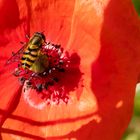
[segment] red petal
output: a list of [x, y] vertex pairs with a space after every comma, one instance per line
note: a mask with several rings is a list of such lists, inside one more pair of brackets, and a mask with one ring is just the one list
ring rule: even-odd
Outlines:
[[4, 121], [16, 107], [18, 103], [20, 95], [21, 95], [21, 91], [22, 87], [19, 84], [15, 76], [12, 75], [11, 70], [13, 67], [10, 66], [0, 71], [0, 91], [1, 89], [0, 94], [0, 100], [1, 98], [0, 107], [0, 126], [2, 125]]
[[76, 0], [76, 2], [72, 1], [65, 1], [59, 0], [51, 2], [43, 0], [39, 2], [27, 2], [29, 17], [31, 24], [31, 33], [35, 31], [42, 30], [48, 31], [47, 33], [48, 40], [61, 43], [64, 47], [72, 53], [75, 52], [81, 57], [80, 70], [84, 74], [82, 78], [84, 79], [83, 84], [84, 86], [79, 101], [75, 94], [77, 91], [71, 93], [71, 97], [72, 101], [68, 105], [64, 104], [58, 105], [45, 106], [41, 109], [38, 107], [39, 99], [34, 91], [30, 92], [29, 95], [32, 96], [33, 105], [29, 104], [26, 97], [29, 97], [27, 92], [23, 93], [21, 99], [17, 108], [7, 121], [5, 123], [2, 130], [4, 139], [24, 137], [27, 140], [28, 138], [39, 139], [47, 138], [60, 140], [65, 138], [72, 139], [87, 140], [85, 139], [98, 140], [119, 140], [128, 124], [132, 113], [133, 103], [133, 98], [138, 75], [139, 66], [139, 41], [140, 31], [138, 19], [130, 1], [131, 0], [103, 0], [99, 1], [95, 0], [88, 1]]

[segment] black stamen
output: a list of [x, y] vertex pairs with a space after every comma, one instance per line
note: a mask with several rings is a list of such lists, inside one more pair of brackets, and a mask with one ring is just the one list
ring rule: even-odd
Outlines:
[[19, 80], [21, 85], [23, 85], [26, 79], [24, 77], [20, 77]]
[[42, 84], [38, 84], [36, 85], [37, 91], [41, 92], [42, 90]]
[[26, 82], [27, 86], [31, 86], [33, 84], [29, 81]]
[[56, 77], [55, 77], [52, 79], [56, 82], [58, 82], [60, 80]]
[[58, 44], [54, 45], [56, 47], [54, 48], [58, 48], [57, 49], [61, 47], [61, 45], [56, 45]]
[[60, 60], [59, 63], [61, 65], [64, 63], [63, 60]]
[[59, 68], [59, 72], [65, 72], [65, 69], [63, 68]]
[[54, 84], [54, 82], [52, 81], [50, 81], [45, 84], [45, 88], [48, 89], [48, 86], [53, 86]]

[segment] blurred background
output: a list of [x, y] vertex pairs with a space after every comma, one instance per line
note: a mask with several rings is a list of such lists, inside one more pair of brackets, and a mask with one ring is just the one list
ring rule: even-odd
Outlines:
[[132, 0], [133, 3], [138, 14], [140, 17], [140, 0]]
[[[136, 94], [134, 104], [134, 112], [133, 117], [128, 127], [128, 128], [125, 133], [122, 139], [123, 140], [140, 140], [140, 84], [137, 84], [136, 90]], [[134, 4], [134, 6], [139, 16], [140, 16], [140, 0], [132, 0]]]
[[134, 112], [133, 117], [131, 121], [127, 130], [126, 131], [126, 132], [123, 137], [122, 140], [140, 140], [140, 84], [137, 84], [136, 90], [136, 94], [134, 104]]

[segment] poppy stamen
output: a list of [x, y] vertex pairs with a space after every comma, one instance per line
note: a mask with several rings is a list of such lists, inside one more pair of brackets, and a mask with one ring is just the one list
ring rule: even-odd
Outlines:
[[[64, 86], [61, 84], [60, 84], [62, 79], [61, 75], [67, 70], [69, 66], [70, 60], [69, 56], [67, 52], [64, 52], [64, 50], [61, 46], [61, 45], [52, 44], [49, 42], [50, 43], [46, 43], [40, 50], [40, 53], [35, 62], [32, 60], [32, 62], [26, 60], [32, 59], [30, 58], [30, 57], [26, 59], [26, 57], [24, 58], [28, 63], [23, 64], [25, 65], [23, 68], [20, 61], [22, 60], [22, 56], [18, 57], [17, 63], [17, 67], [15, 69], [13, 74], [19, 79], [19, 83], [25, 87], [23, 91], [25, 92], [26, 91], [29, 89], [33, 89], [37, 91], [37, 93], [41, 93], [41, 99], [46, 100], [49, 102], [51, 101], [56, 103], [57, 105], [61, 100], [66, 103], [67, 103], [68, 99], [68, 95], [65, 92]], [[30, 64], [33, 63], [32, 65]]]

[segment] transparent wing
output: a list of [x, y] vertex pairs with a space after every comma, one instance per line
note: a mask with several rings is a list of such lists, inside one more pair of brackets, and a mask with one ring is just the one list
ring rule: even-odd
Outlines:
[[21, 55], [24, 51], [27, 45], [25, 43], [16, 53], [12, 52], [12, 56], [7, 60], [6, 65], [9, 64], [13, 63], [14, 62], [18, 62], [20, 60], [21, 56]]

